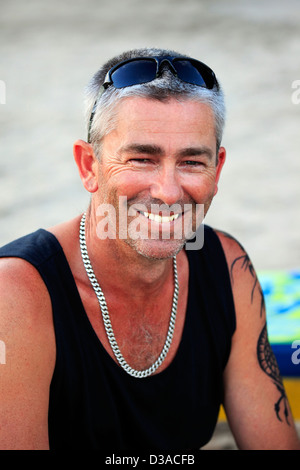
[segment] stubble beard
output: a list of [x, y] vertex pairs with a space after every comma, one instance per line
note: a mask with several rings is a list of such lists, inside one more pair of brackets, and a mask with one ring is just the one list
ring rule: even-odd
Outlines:
[[[160, 235], [156, 238], [151, 238], [151, 231], [149, 227], [149, 220], [144, 219], [145, 225], [149, 228], [145, 230], [141, 237], [135, 238], [131, 232], [131, 223], [136, 217], [127, 215], [127, 220], [125, 225], [126, 229], [124, 234], [122, 231], [119, 215], [120, 198], [115, 190], [110, 196], [104, 190], [100, 197], [104, 204], [110, 204], [115, 208], [116, 214], [116, 219], [115, 242], [124, 243], [139, 255], [151, 260], [160, 260], [172, 258], [178, 254], [185, 246], [187, 241], [194, 236], [197, 228], [202, 222], [211, 203], [211, 199], [204, 204], [198, 204], [193, 200], [178, 201], [177, 205], [181, 208], [183, 215], [180, 222], [183, 224], [184, 210], [184, 205], [190, 205], [192, 209], [192, 214], [188, 229], [182, 230], [183, 237], [174, 238], [174, 234], [171, 233], [169, 238], [165, 239]], [[128, 214], [131, 208], [140, 205], [144, 205], [151, 212], [151, 205], [167, 206], [160, 201], [149, 198], [135, 197], [129, 200], [126, 199], [126, 207], [121, 207]], [[199, 224], [197, 217], [197, 206], [202, 206], [204, 211]], [[143, 215], [138, 216], [143, 219]]]

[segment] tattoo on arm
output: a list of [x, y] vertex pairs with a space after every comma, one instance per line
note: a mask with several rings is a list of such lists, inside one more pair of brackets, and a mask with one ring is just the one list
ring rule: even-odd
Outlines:
[[287, 398], [281, 378], [280, 373], [276, 359], [268, 340], [266, 324], [265, 324], [260, 334], [257, 345], [257, 355], [259, 364], [262, 370], [271, 378], [273, 382], [280, 394], [278, 401], [275, 403], [274, 407], [277, 418], [282, 421], [280, 416], [281, 408], [281, 404], [283, 404], [283, 413], [287, 424], [289, 424], [288, 417], [289, 416], [288, 409], [288, 402]]
[[251, 292], [251, 303], [253, 303], [255, 290], [257, 290], [260, 296], [260, 316], [261, 318], [265, 309], [265, 305], [263, 292], [259, 283], [252, 263], [249, 257], [245, 251], [242, 245], [230, 235], [224, 232], [222, 232], [226, 237], [235, 241], [240, 247], [244, 254], [236, 258], [232, 263], [230, 269], [230, 276], [233, 284], [234, 280], [234, 272], [238, 267], [240, 262], [240, 269], [242, 269], [249, 272], [253, 279], [253, 284]]
[[[266, 322], [259, 336], [257, 347], [257, 356], [259, 365], [263, 372], [271, 378], [279, 393], [279, 398], [274, 405], [274, 410], [279, 421], [283, 422], [283, 416], [288, 425], [290, 425], [288, 418], [289, 418], [288, 400], [285, 392], [276, 358], [274, 354], [268, 339]], [[234, 283], [234, 278], [238, 275], [237, 271], [240, 267], [241, 270], [248, 271], [253, 279], [253, 285], [251, 291], [251, 305], [254, 300], [254, 296], [256, 289], [260, 297], [260, 315], [261, 319], [265, 310], [265, 305], [263, 292], [256, 275], [255, 270], [249, 257], [241, 244], [234, 238], [225, 232], [221, 232], [226, 237], [235, 241], [239, 246], [243, 253], [243, 254], [235, 258], [231, 265], [229, 270], [232, 283]]]

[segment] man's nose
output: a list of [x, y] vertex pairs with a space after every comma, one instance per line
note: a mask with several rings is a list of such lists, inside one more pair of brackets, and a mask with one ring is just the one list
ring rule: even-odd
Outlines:
[[158, 199], [169, 206], [177, 202], [182, 199], [183, 195], [183, 190], [181, 185], [179, 176], [176, 171], [177, 170], [173, 166], [166, 166], [159, 169], [150, 187], [150, 194], [152, 198]]

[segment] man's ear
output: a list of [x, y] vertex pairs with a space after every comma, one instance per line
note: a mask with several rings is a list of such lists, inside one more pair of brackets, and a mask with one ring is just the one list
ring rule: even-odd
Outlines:
[[226, 151], [224, 147], [220, 147], [218, 154], [218, 162], [216, 167], [216, 171], [215, 186], [214, 195], [216, 195], [218, 191], [218, 184], [220, 177], [221, 172], [226, 159]]
[[98, 162], [93, 150], [92, 145], [82, 140], [78, 140], [74, 143], [73, 150], [73, 154], [79, 171], [80, 177], [86, 190], [92, 193], [96, 192], [98, 188], [97, 170], [98, 166]]

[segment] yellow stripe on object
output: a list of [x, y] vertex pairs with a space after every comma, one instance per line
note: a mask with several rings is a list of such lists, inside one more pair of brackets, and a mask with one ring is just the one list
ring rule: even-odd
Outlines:
[[218, 421], [226, 421], [226, 416], [223, 406], [221, 406], [218, 418]]
[[[299, 421], [300, 419], [300, 378], [293, 379], [291, 378], [284, 378], [283, 381], [285, 389], [289, 402], [294, 420]], [[221, 406], [218, 419], [220, 421], [226, 421], [226, 415], [223, 406]]]
[[296, 421], [300, 421], [300, 378], [284, 378], [283, 381], [291, 409], [293, 416]]

